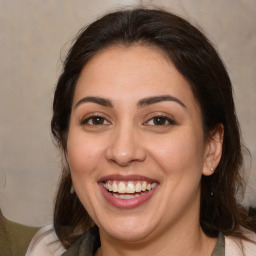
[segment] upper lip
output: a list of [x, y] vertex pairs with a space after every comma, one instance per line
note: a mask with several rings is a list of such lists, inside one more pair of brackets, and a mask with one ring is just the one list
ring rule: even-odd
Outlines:
[[105, 182], [110, 180], [121, 181], [146, 181], [150, 183], [160, 183], [157, 180], [149, 178], [144, 176], [138, 175], [128, 175], [112, 174], [113, 175], [109, 175], [101, 177], [98, 182]]

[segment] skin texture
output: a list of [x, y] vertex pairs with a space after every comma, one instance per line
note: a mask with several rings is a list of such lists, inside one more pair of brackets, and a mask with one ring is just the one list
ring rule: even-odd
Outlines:
[[[72, 108], [68, 138], [66, 156], [71, 171], [72, 179], [76, 193], [89, 214], [99, 227], [102, 246], [99, 252], [103, 255], [211, 255], [216, 239], [208, 238], [202, 231], [199, 224], [200, 192], [200, 185], [201, 175], [211, 175], [218, 164], [221, 156], [222, 130], [218, 129], [209, 139], [205, 139], [202, 127], [201, 111], [188, 83], [161, 51], [152, 47], [136, 45], [127, 47], [120, 45], [116, 45], [103, 50], [96, 54], [84, 68], [76, 86]], [[130, 209], [121, 209], [110, 204], [103, 195], [99, 182], [106, 175], [138, 175], [155, 180], [158, 185], [151, 197], [141, 205]], [[155, 103], [137, 105], [142, 99], [166, 95], [176, 98], [173, 100], [165, 100]], [[98, 103], [82, 100], [86, 97], [100, 97], [108, 100], [108, 106], [103, 106]]]

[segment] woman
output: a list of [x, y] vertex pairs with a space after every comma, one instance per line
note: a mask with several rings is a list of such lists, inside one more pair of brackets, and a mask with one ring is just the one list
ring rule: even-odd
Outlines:
[[51, 250], [50, 255], [223, 255], [254, 255], [256, 251], [255, 238], [255, 227], [247, 212], [236, 200], [237, 193], [242, 187], [242, 180], [239, 170], [243, 162], [238, 124], [235, 111], [230, 80], [225, 68], [217, 53], [203, 34], [186, 21], [168, 12], [157, 10], [136, 9], [111, 13], [94, 22], [81, 32], [68, 54], [56, 88], [53, 106], [52, 132], [63, 153], [66, 164], [64, 168], [57, 196], [54, 219], [54, 229], [49, 227], [47, 232], [41, 232], [31, 245], [27, 255], [40, 255], [41, 250]]

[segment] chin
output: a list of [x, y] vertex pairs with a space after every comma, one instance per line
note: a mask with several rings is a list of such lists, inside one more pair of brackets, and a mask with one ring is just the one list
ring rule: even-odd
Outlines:
[[144, 222], [140, 220], [134, 221], [135, 220], [130, 221], [126, 219], [126, 220], [118, 222], [121, 224], [116, 223], [116, 224], [105, 225], [99, 228], [101, 233], [101, 229], [107, 235], [117, 240], [119, 240], [127, 242], [137, 242], [142, 240], [146, 240], [152, 233], [154, 229], [152, 226], [152, 223], [142, 223]]
[[120, 240], [126, 242], [130, 242], [134, 244], [134, 243], [139, 241], [146, 240], [148, 237], [152, 232], [148, 230], [144, 230], [138, 229], [134, 230], [130, 231], [132, 230], [127, 231], [127, 229], [120, 230], [122, 229], [116, 230], [116, 229], [112, 231], [114, 232], [108, 231], [108, 235], [112, 237], [117, 240]]

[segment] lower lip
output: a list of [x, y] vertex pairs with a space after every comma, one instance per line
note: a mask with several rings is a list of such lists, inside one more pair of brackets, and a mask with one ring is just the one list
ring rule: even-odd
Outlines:
[[99, 183], [100, 187], [105, 198], [110, 204], [118, 208], [125, 209], [131, 209], [139, 206], [143, 204], [152, 197], [157, 187], [157, 186], [153, 189], [142, 195], [138, 197], [136, 197], [129, 199], [120, 199], [115, 197], [104, 188], [102, 183]]

